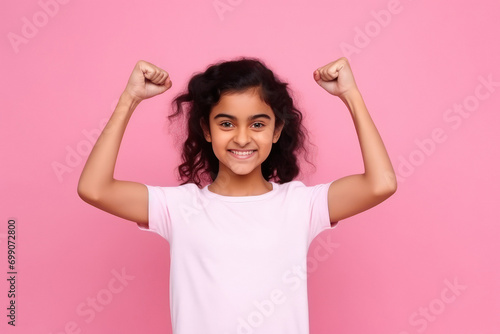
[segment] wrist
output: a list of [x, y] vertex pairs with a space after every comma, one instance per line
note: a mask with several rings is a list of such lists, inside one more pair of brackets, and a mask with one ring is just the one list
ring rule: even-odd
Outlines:
[[358, 103], [363, 100], [361, 93], [358, 89], [354, 89], [346, 92], [338, 96], [350, 110], [354, 107], [354, 105]]
[[359, 90], [356, 89], [345, 93], [341, 95], [338, 97], [342, 100], [349, 111], [352, 117], [356, 116], [358, 111], [366, 109], [362, 96]]
[[356, 88], [349, 90], [337, 96], [345, 103], [348, 102], [351, 102], [360, 98], [362, 98], [361, 93], [358, 88]]
[[123, 103], [129, 106], [129, 108], [130, 108], [132, 112], [142, 100], [142, 99], [139, 98], [130, 94], [129, 92], [125, 90], [121, 95], [119, 99], [119, 103]]

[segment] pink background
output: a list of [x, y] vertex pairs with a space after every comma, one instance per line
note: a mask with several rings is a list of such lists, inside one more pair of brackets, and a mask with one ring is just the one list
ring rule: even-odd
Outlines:
[[[78, 179], [91, 147], [114, 108], [136, 61], [142, 58], [169, 71], [174, 87], [161, 96], [142, 102], [131, 119], [120, 149], [115, 178], [155, 185], [177, 185], [174, 171], [180, 159], [166, 119], [171, 99], [184, 88], [190, 76], [216, 61], [243, 55], [261, 57], [280, 76], [289, 82], [317, 147], [315, 157], [316, 171], [311, 171], [303, 181], [310, 186], [364, 171], [353, 123], [343, 103], [320, 88], [311, 77], [314, 70], [342, 56], [347, 56], [371, 115], [383, 139], [399, 179], [398, 192], [379, 206], [340, 222], [336, 229], [323, 232], [311, 247], [321, 247], [326, 241], [336, 244], [333, 251], [319, 262], [310, 249], [309, 281], [311, 333], [458, 334], [498, 334], [500, 330], [500, 255], [498, 202], [500, 73], [498, 40], [500, 3], [492, 0], [444, 2], [416, 1], [266, 1], [262, 0], [128, 1], [79, 1], [7, 1], [0, 12], [2, 72], [1, 153], [0, 231], [1, 257], [1, 333], [170, 333], [168, 297], [169, 244], [158, 235], [140, 231], [134, 223], [108, 214], [83, 202], [76, 193]], [[16, 254], [16, 328], [7, 325], [7, 220], [14, 217], [17, 225]], [[126, 280], [117, 282], [114, 274], [125, 272]], [[93, 298], [99, 311], [91, 308]], [[462, 117], [457, 111], [464, 104]]]

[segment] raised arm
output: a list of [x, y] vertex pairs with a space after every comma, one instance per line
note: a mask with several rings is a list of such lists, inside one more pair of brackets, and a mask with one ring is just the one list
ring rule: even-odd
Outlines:
[[331, 94], [337, 96], [344, 102], [352, 117], [360, 145], [362, 154], [365, 172], [361, 174], [350, 175], [336, 180], [329, 186], [328, 199], [330, 219], [333, 223], [364, 211], [379, 204], [396, 192], [397, 186], [396, 177], [389, 157], [382, 140], [369, 114], [361, 94], [355, 82], [348, 60], [343, 57], [320, 68], [314, 72], [314, 78], [318, 84]]
[[82, 171], [77, 188], [78, 195], [86, 202], [100, 209], [125, 219], [133, 221], [143, 226], [148, 227], [148, 196], [147, 187], [143, 184], [135, 182], [114, 179], [114, 170], [120, 145], [127, 125], [135, 109], [141, 101], [162, 93], [169, 89], [172, 85], [167, 72], [146, 61], [140, 60], [135, 66], [124, 91], [121, 95], [115, 109], [93, 148]]

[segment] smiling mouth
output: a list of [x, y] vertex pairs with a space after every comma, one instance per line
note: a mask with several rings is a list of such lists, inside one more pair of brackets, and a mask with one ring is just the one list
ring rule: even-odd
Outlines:
[[251, 156], [257, 150], [247, 150], [243, 151], [237, 150], [227, 150], [230, 152], [234, 155], [238, 156], [239, 157]]

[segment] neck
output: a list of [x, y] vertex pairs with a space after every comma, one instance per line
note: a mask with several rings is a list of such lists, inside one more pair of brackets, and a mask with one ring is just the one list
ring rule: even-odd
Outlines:
[[251, 175], [230, 175], [223, 173], [224, 174], [219, 173], [212, 184], [207, 187], [212, 192], [225, 196], [255, 196], [264, 194], [272, 190], [273, 188], [272, 184], [263, 178], [262, 174], [253, 176]]

